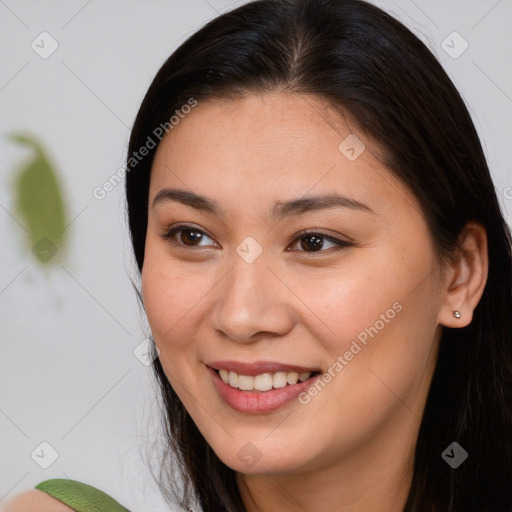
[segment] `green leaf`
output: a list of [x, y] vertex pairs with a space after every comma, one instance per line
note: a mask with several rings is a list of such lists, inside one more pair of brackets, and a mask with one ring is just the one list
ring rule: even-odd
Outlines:
[[18, 172], [15, 182], [16, 207], [19, 215], [21, 216], [28, 231], [30, 245], [34, 254], [41, 263], [47, 264], [64, 245], [66, 233], [66, 218], [63, 195], [57, 174], [40, 144], [27, 134], [13, 134], [12, 139], [33, 149], [34, 155]]

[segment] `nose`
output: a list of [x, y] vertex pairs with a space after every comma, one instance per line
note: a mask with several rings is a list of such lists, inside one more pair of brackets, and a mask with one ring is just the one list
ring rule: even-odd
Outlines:
[[267, 265], [265, 258], [261, 257], [249, 264], [241, 258], [236, 256], [233, 266], [218, 286], [217, 299], [211, 319], [212, 328], [232, 340], [239, 343], [251, 343], [263, 338], [282, 336], [292, 329], [294, 322], [294, 316], [290, 299], [290, 292], [283, 283]]

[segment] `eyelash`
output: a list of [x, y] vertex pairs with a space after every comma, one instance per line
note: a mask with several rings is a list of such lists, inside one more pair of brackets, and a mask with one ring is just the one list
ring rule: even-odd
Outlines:
[[[292, 241], [292, 245], [295, 245], [300, 239], [309, 237], [316, 236], [335, 244], [335, 247], [332, 247], [326, 250], [310, 251], [299, 250], [298, 252], [303, 252], [309, 254], [320, 254], [325, 253], [331, 250], [338, 251], [345, 249], [354, 245], [353, 243], [338, 239], [315, 230], [308, 231], [307, 229], [298, 233]], [[190, 246], [176, 242], [173, 238], [179, 231], [191, 231], [210, 237], [203, 231], [191, 225], [185, 224], [180, 224], [173, 227], [160, 236], [174, 245], [181, 248], [187, 248], [194, 249], [203, 247], [205, 246]]]

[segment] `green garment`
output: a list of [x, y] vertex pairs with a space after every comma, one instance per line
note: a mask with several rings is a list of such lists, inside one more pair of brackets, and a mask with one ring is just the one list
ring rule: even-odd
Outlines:
[[41, 482], [34, 487], [44, 492], [67, 505], [77, 512], [131, 512], [104, 492], [94, 487], [77, 481], [66, 479], [52, 479]]

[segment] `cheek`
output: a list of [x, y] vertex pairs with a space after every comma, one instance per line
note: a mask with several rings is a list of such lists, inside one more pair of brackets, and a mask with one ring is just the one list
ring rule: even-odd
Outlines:
[[414, 378], [420, 368], [424, 368], [435, 336], [437, 308], [439, 307], [440, 295], [436, 290], [433, 278], [433, 262], [430, 249], [427, 245], [415, 249], [393, 246], [390, 251], [369, 250], [365, 253], [358, 253], [357, 260], [347, 260], [344, 266], [322, 274], [321, 279], [295, 277], [292, 289], [307, 307], [302, 316], [303, 320], [308, 318], [309, 328], [323, 348], [332, 365], [342, 355], [347, 362], [344, 372], [359, 380], [367, 370], [381, 368], [394, 380], [393, 372], [400, 368], [400, 375], [405, 378]]
[[196, 273], [184, 270], [180, 265], [170, 261], [168, 257], [158, 258], [150, 252], [145, 259], [142, 275], [142, 288], [146, 313], [155, 343], [160, 352], [159, 359], [169, 382], [189, 411], [194, 411], [194, 401], [190, 402], [190, 390], [194, 390], [193, 394], [200, 403], [205, 403], [204, 398], [198, 398], [204, 390], [200, 388], [196, 389], [197, 381], [195, 374], [197, 367], [196, 345], [197, 331], [201, 321], [201, 300], [208, 292], [212, 285]]
[[171, 347], [177, 348], [186, 344], [197, 327], [199, 321], [197, 317], [200, 311], [201, 299], [207, 294], [210, 287], [208, 282], [198, 273], [186, 271], [178, 264], [149, 251], [146, 256], [142, 273], [142, 289], [145, 308], [151, 330], [158, 348], [164, 351]]
[[[359, 259], [355, 265], [348, 261], [342, 266], [327, 272], [323, 271], [316, 276], [296, 276], [291, 287], [296, 295], [307, 308], [301, 318], [309, 318], [309, 329], [315, 334], [315, 338], [323, 343], [332, 358], [350, 349], [352, 341], [359, 340], [362, 344], [374, 334], [383, 332], [400, 317], [407, 284], [395, 274], [391, 279], [389, 267], [380, 255], [379, 259], [370, 264], [365, 264]], [[387, 272], [379, 271], [380, 266], [387, 267]]]

